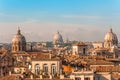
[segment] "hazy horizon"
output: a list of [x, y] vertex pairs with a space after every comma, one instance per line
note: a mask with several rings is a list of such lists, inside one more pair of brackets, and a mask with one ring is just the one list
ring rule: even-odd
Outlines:
[[120, 0], [99, 0], [101, 1], [95, 0], [86, 0], [88, 1], [82, 0], [23, 0], [0, 0], [0, 43], [2, 42], [6, 42], [10, 43], [11, 42], [13, 37], [17, 32], [18, 27], [20, 27], [22, 33], [26, 38], [27, 42], [32, 41], [38, 41], [36, 42], [45, 41], [52, 41], [53, 39], [54, 34], [58, 31], [60, 32], [63, 37], [64, 41], [65, 40], [68, 38], [70, 39], [68, 40], [86, 41], [90, 42], [95, 41], [104, 41], [104, 37], [107, 32], [108, 32], [110, 28], [112, 28], [114, 33], [117, 35], [119, 41], [120, 37], [120, 33], [119, 35], [120, 29], [120, 21]]

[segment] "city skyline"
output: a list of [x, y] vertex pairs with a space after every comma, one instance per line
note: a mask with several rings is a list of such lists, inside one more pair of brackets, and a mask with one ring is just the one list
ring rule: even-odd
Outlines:
[[120, 17], [120, 9], [119, 11], [120, 5], [119, 6], [120, 2], [119, 0], [103, 0], [99, 1], [95, 0], [91, 1], [75, 0], [60, 0], [58, 1], [54, 0], [48, 1], [50, 0], [39, 0], [41, 1], [35, 0], [37, 1], [29, 0], [22, 1], [14, 0], [1, 0], [0, 3], [0, 38], [0, 42], [11, 42], [11, 41], [13, 37], [17, 32], [18, 26], [22, 30], [22, 34], [25, 36], [27, 41], [52, 41], [53, 39], [54, 34], [58, 31], [62, 34], [64, 41], [67, 37], [71, 40], [86, 41], [104, 41], [104, 37], [107, 32], [108, 32], [110, 28], [112, 28], [114, 33], [116, 33], [118, 37], [118, 41], [120, 38], [119, 29], [120, 23], [119, 25]]

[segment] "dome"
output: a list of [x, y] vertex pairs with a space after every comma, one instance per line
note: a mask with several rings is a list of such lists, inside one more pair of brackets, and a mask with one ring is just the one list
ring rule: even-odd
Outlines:
[[111, 28], [110, 31], [105, 35], [104, 42], [104, 46], [105, 48], [109, 48], [113, 46], [113, 45], [117, 46], [118, 44], [118, 39], [116, 34], [114, 33], [113, 32]]
[[59, 44], [63, 43], [63, 39], [60, 33], [58, 32], [54, 35], [53, 40], [53, 44]]
[[19, 29], [17, 34], [16, 34], [12, 40], [12, 43], [17, 42], [15, 43], [22, 42], [26, 42], [26, 39], [25, 38], [21, 33]]
[[26, 39], [25, 38], [21, 33], [20, 29], [18, 29], [17, 34], [13, 37], [12, 42], [12, 52], [23, 51], [27, 50], [26, 49]]

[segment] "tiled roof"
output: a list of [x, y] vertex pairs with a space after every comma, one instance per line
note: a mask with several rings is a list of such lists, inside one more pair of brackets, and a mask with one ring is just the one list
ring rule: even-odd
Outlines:
[[36, 61], [47, 60], [47, 61], [50, 60], [48, 61], [55, 60], [60, 60], [57, 58], [51, 58], [51, 54], [47, 53], [42, 53], [34, 55], [32, 53], [31, 58], [32, 61]]
[[108, 51], [108, 49], [106, 48], [97, 48], [94, 50], [99, 51]]
[[[74, 80], [72, 79], [35, 79], [38, 80]], [[24, 79], [27, 80], [35, 80], [33, 79]]]
[[113, 65], [114, 63], [103, 60], [95, 60], [94, 62], [94, 60], [87, 63], [90, 65]]
[[120, 72], [120, 66], [98, 66], [97, 68], [96, 66], [96, 71], [99, 72]]
[[7, 76], [5, 77], [1, 77], [0, 80], [19, 80], [14, 76]]

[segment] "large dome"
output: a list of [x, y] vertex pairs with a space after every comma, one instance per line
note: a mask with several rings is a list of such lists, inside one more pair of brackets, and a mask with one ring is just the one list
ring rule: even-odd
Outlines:
[[12, 50], [13, 52], [20, 51], [25, 51], [26, 49], [26, 39], [25, 38], [21, 33], [20, 29], [18, 29], [17, 34], [13, 37], [12, 42]]
[[14, 37], [13, 36], [12, 43], [17, 42], [15, 43], [22, 42], [26, 42], [26, 39], [25, 38], [21, 33], [19, 29], [18, 32]]
[[54, 35], [53, 40], [53, 44], [59, 44], [63, 43], [63, 39], [60, 33], [58, 32]]
[[104, 42], [104, 47], [106, 48], [110, 48], [115, 45], [116, 47], [118, 44], [118, 39], [116, 34], [114, 33], [113, 32], [111, 28], [110, 31], [105, 35]]

